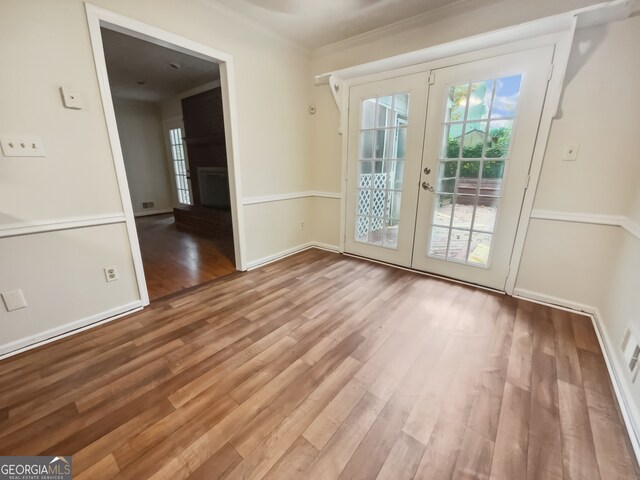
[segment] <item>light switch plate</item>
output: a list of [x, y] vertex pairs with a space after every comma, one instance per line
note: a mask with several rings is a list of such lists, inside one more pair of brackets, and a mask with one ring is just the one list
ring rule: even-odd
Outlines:
[[79, 95], [76, 90], [69, 87], [60, 86], [60, 91], [65, 108], [74, 109], [82, 109], [83, 105]]
[[5, 304], [7, 311], [11, 312], [19, 309], [27, 307], [26, 300], [23, 293], [21, 289], [17, 289], [7, 292], [3, 292], [1, 295]]
[[0, 144], [4, 157], [44, 157], [46, 156], [42, 140], [39, 136], [31, 134], [2, 134], [0, 137]]

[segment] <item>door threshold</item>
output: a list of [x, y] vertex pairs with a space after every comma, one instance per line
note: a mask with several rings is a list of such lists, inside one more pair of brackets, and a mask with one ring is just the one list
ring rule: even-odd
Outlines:
[[423, 271], [386, 262], [350, 253], [346, 252], [343, 252], [344, 255], [360, 259], [365, 260], [399, 269], [443, 280], [449, 281], [455, 283], [480, 289], [494, 293], [505, 295], [507, 295], [505, 291], [496, 289], [489, 287], [445, 276]]

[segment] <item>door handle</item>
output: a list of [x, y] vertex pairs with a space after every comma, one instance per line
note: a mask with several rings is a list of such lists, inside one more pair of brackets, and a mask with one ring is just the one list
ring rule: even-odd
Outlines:
[[424, 190], [427, 190], [431, 192], [434, 192], [435, 188], [428, 183], [429, 182], [423, 181], [421, 185]]

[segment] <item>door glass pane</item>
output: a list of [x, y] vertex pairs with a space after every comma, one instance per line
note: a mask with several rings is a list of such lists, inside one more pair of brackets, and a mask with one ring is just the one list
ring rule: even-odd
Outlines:
[[355, 228], [355, 241], [381, 246], [396, 249], [400, 219], [408, 120], [409, 93], [402, 93], [366, 99], [361, 102], [360, 148], [358, 164], [358, 185]]
[[489, 262], [489, 256], [492, 237], [492, 234], [474, 232], [472, 235], [470, 247], [467, 261], [471, 264], [475, 264], [481, 266], [487, 266]]
[[475, 212], [474, 225], [474, 230], [484, 232], [493, 232], [494, 229], [498, 206], [498, 198], [494, 197], [481, 197], [483, 196], [477, 198], [477, 208]]
[[492, 121], [489, 125], [489, 133], [487, 137], [487, 143], [485, 153], [485, 158], [504, 158], [508, 155], [513, 124], [513, 120], [500, 120], [496, 121]]
[[370, 130], [368, 131], [362, 131], [360, 138], [361, 138], [360, 145], [360, 158], [362, 159], [373, 158], [373, 151], [375, 135], [375, 130]]
[[499, 196], [502, 188], [505, 166], [505, 162], [500, 160], [492, 160], [490, 161], [484, 161], [479, 194], [482, 195]]
[[454, 214], [453, 212], [452, 226], [456, 228], [462, 228], [470, 230], [471, 229], [475, 207], [475, 196], [467, 195], [455, 195]]
[[402, 190], [402, 185], [404, 169], [404, 161], [385, 161], [385, 171], [387, 174], [387, 188], [394, 190]]
[[468, 230], [463, 230], [451, 229], [449, 236], [449, 244], [447, 254], [447, 260], [461, 262], [466, 262], [470, 233]]
[[435, 200], [434, 224], [441, 225], [449, 227], [451, 224], [452, 213], [453, 207], [453, 195], [436, 195]]
[[491, 117], [494, 118], [515, 117], [517, 109], [518, 101], [522, 78], [521, 74], [497, 79], [496, 85], [495, 98], [492, 106]]
[[457, 124], [453, 125], [445, 125], [445, 134], [443, 140], [442, 153], [442, 157], [447, 159], [460, 157], [460, 142], [459, 140], [462, 134], [462, 124]]
[[374, 123], [376, 107], [376, 98], [367, 99], [362, 102], [362, 129], [370, 129], [374, 127]]
[[491, 98], [493, 94], [493, 88], [494, 80], [487, 80], [485, 81], [472, 83], [469, 101], [469, 105], [467, 119], [468, 121], [482, 119], [487, 119], [489, 115], [489, 110], [491, 103]]
[[393, 96], [388, 96], [384, 97], [380, 97], [378, 100], [378, 106], [376, 118], [376, 128], [382, 128], [391, 126], [392, 116], [393, 100]]
[[464, 121], [469, 91], [469, 84], [462, 84], [450, 87], [447, 100], [447, 105], [446, 122], [455, 122]]
[[429, 245], [429, 256], [438, 258], [445, 258], [446, 256], [448, 239], [449, 237], [449, 228], [437, 227], [432, 227], [431, 232], [431, 237]]
[[443, 128], [441, 160], [439, 166], [431, 225], [431, 234], [427, 254], [432, 257], [487, 268], [489, 264], [491, 247], [507, 165], [509, 161], [511, 139], [517, 110], [522, 75], [504, 77], [450, 86], [447, 95], [447, 104]]
[[441, 193], [449, 193], [453, 194], [455, 189], [456, 183], [456, 178], [443, 178], [439, 180], [436, 192]]
[[408, 113], [408, 109], [409, 93], [403, 93], [394, 96], [394, 117], [392, 122], [393, 126], [405, 126], [407, 123]]
[[463, 158], [482, 158], [483, 147], [485, 139], [485, 134], [487, 126], [487, 122], [475, 122], [471, 123], [465, 123], [464, 136], [462, 140], [462, 154]]

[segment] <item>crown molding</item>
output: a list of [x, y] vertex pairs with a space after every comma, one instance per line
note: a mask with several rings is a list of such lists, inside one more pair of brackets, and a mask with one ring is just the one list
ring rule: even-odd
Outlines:
[[349, 48], [360, 46], [386, 37], [413, 29], [426, 26], [461, 12], [475, 10], [500, 1], [501, 0], [487, 0], [483, 2], [479, 2], [476, 0], [458, 0], [453, 2], [387, 25], [317, 48], [312, 51], [312, 56], [317, 57], [329, 54]]
[[196, 2], [204, 6], [240, 22], [251, 28], [276, 40], [284, 46], [288, 47], [300, 54], [308, 56], [312, 53], [312, 49], [301, 44], [286, 36], [243, 14], [213, 0], [196, 0]]

